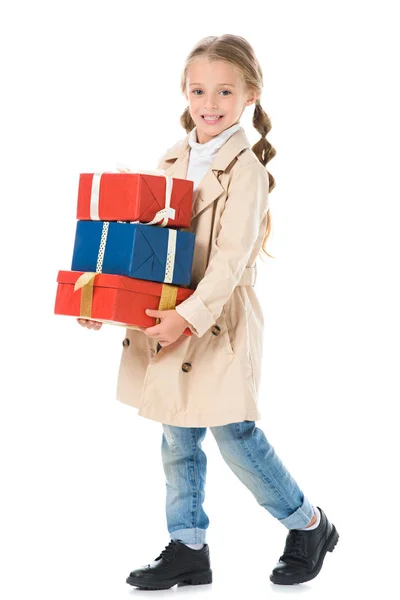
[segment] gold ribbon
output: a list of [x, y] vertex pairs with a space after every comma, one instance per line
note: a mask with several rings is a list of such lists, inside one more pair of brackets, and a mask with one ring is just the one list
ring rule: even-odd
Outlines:
[[[171, 310], [175, 308], [176, 304], [177, 294], [178, 290], [178, 286], [162, 283], [162, 291], [159, 304], [158, 310], [162, 311], [163, 310]], [[161, 320], [160, 318], [156, 318], [156, 324], [159, 324]]]
[[81, 299], [80, 304], [80, 317], [91, 318], [92, 308], [93, 293], [94, 279], [98, 273], [89, 272], [85, 272], [79, 277], [75, 283], [74, 287], [74, 291], [76, 291], [82, 287]]
[[[91, 318], [92, 310], [94, 279], [100, 273], [89, 272], [85, 272], [76, 280], [74, 287], [74, 292], [82, 288], [80, 307], [80, 317]], [[175, 308], [176, 304], [178, 290], [178, 286], [163, 283], [162, 286], [161, 295], [158, 310], [171, 310]], [[156, 324], [159, 324], [161, 320], [160, 318], [156, 318]], [[133, 328], [133, 325], [128, 327]]]

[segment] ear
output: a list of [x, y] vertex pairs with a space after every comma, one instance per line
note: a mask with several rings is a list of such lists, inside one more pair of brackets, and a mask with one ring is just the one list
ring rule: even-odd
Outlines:
[[259, 99], [260, 95], [261, 94], [255, 91], [250, 91], [247, 98], [246, 105], [247, 106], [248, 106], [256, 102], [257, 99]]

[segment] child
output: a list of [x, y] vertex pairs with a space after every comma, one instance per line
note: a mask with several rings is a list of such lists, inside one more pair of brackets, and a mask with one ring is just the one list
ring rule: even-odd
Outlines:
[[[118, 399], [139, 409], [139, 414], [163, 423], [162, 458], [166, 481], [166, 513], [170, 542], [153, 562], [131, 572], [126, 583], [145, 589], [167, 589], [180, 582], [195, 584], [211, 583], [212, 577], [206, 533], [209, 521], [203, 507], [207, 459], [201, 445], [209, 426], [227, 464], [263, 507], [288, 529], [284, 550], [269, 579], [276, 584], [295, 584], [313, 579], [320, 572], [327, 550], [332, 552], [338, 540], [338, 532], [320, 507], [312, 505], [284, 466], [263, 432], [254, 423], [260, 418], [257, 403], [262, 358], [263, 322], [261, 307], [253, 288], [256, 273], [255, 260], [270, 232], [269, 192], [274, 188], [274, 180], [264, 167], [276, 151], [265, 138], [272, 124], [259, 103], [263, 83], [262, 70], [249, 43], [242, 36], [228, 35], [205, 37], [193, 48], [186, 62], [181, 84], [188, 105], [180, 120], [188, 135], [166, 152], [158, 166], [170, 175], [195, 181], [191, 229], [196, 235], [191, 286], [195, 292], [173, 310], [146, 310], [147, 314], [161, 320], [154, 327], [126, 331], [118, 381]], [[255, 103], [253, 123], [262, 138], [251, 148], [239, 121], [245, 108]], [[98, 329], [102, 324], [80, 320], [83, 325]], [[181, 335], [187, 326], [194, 336]]]

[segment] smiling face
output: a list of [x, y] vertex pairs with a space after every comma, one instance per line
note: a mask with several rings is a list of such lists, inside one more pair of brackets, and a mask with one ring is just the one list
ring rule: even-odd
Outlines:
[[[233, 66], [227, 62], [222, 60], [212, 61], [202, 56], [189, 65], [187, 72], [185, 95], [189, 103], [189, 112], [197, 128], [197, 138], [199, 143], [204, 143], [210, 140], [234, 124], [238, 123], [245, 108], [254, 103], [259, 95], [255, 91], [247, 90], [241, 76]], [[218, 118], [206, 119], [207, 116]]]

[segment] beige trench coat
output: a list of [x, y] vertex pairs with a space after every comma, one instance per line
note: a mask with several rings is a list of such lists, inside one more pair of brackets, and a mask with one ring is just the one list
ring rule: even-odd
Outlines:
[[[117, 399], [138, 409], [138, 415], [167, 424], [185, 427], [208, 427], [246, 420], [259, 420], [261, 416], [257, 405], [261, 371], [264, 321], [261, 307], [253, 287], [256, 276], [256, 260], [265, 234], [269, 201], [268, 194], [269, 181], [267, 172], [254, 153], [242, 127], [228, 139], [215, 156], [212, 164], [194, 193], [191, 226], [186, 230], [196, 234], [191, 283], [189, 287], [195, 291], [189, 298], [177, 306], [177, 310], [191, 325], [192, 336], [181, 335], [176, 341], [156, 352], [157, 342], [140, 330], [126, 329], [118, 376]], [[188, 135], [164, 154], [157, 166], [176, 178], [186, 178], [189, 156]]]

